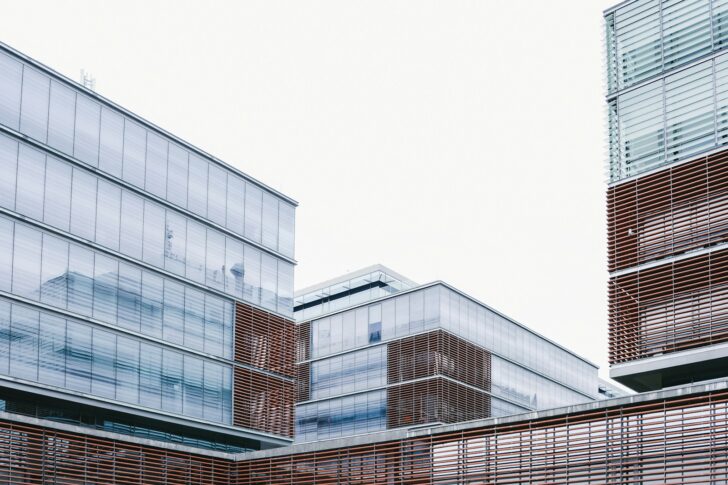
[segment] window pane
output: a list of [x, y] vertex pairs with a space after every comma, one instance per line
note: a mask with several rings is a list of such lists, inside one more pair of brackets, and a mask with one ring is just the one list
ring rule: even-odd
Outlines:
[[77, 95], [74, 153], [75, 157], [94, 166], [98, 166], [99, 148], [100, 120], [100, 105], [83, 95]]
[[208, 176], [208, 163], [204, 160], [194, 155], [190, 155], [189, 160], [189, 179], [188, 206], [189, 210], [203, 217], [207, 217], [207, 198]]
[[49, 95], [49, 78], [37, 71], [25, 66], [23, 72], [23, 84], [21, 110], [20, 131], [29, 136], [43, 142], [46, 141], [48, 123]]
[[143, 260], [148, 263], [158, 267], [162, 268], [164, 264], [164, 252], [165, 234], [164, 230], [165, 224], [165, 210], [156, 204], [145, 200], [144, 209]]
[[209, 295], [205, 295], [205, 328], [204, 351], [206, 353], [219, 356], [222, 355], [223, 345], [223, 300]]
[[163, 310], [162, 306], [163, 288], [163, 278], [145, 270], [142, 275], [142, 292], [141, 311], [142, 333], [158, 338], [162, 338], [163, 320]]
[[[3, 175], [0, 179], [0, 206], [13, 210], [15, 209], [16, 180], [17, 168], [18, 143], [5, 136], [0, 136], [0, 171]], [[2, 58], [0, 55], [0, 62]]]
[[22, 73], [23, 67], [21, 63], [16, 61], [3, 53], [0, 53], [0, 123], [17, 130], [19, 126], [21, 91]]
[[203, 391], [204, 413], [204, 419], [218, 422], [222, 420], [222, 381], [223, 377], [222, 372], [222, 368], [220, 365], [206, 361], [204, 364], [204, 387]]
[[203, 417], [203, 364], [200, 359], [190, 356], [184, 355], [184, 414], [189, 416], [198, 417]]
[[0, 218], [0, 290], [9, 292], [11, 289], [11, 281], [13, 258], [14, 234], [14, 223], [4, 218]]
[[169, 151], [167, 173], [167, 199], [171, 202], [185, 208], [187, 207], [187, 191], [188, 169], [188, 152], [173, 143], [169, 143]]
[[245, 236], [256, 242], [261, 242], [261, 228], [262, 206], [262, 190], [250, 183], [246, 183], [245, 204]]
[[204, 293], [190, 288], [185, 288], [185, 312], [184, 343], [185, 346], [196, 350], [203, 350], [204, 346]]
[[94, 283], [94, 298], [93, 317], [106, 322], [115, 323], [117, 315], [118, 267], [118, 260], [98, 253], [95, 256]]
[[124, 180], [140, 188], [144, 188], [145, 166], [146, 136], [146, 130], [140, 126], [125, 119], [123, 160], [123, 165], [122, 176]]
[[65, 343], [66, 337], [66, 321], [62, 318], [50, 315], [46, 313], [40, 313], [39, 368], [39, 374], [38, 378], [39, 382], [61, 387], [65, 386], [66, 347]]
[[240, 178], [228, 173], [227, 189], [226, 216], [226, 225], [229, 229], [238, 234], [244, 235], [244, 209], [245, 183]]
[[276, 294], [277, 286], [277, 259], [270, 255], [263, 252], [262, 258], [261, 285], [261, 302], [262, 306], [275, 311], [277, 307], [277, 298]]
[[209, 171], [208, 196], [208, 218], [214, 222], [224, 226], [226, 221], [226, 202], [227, 172], [213, 164], [209, 164]]
[[12, 339], [10, 349], [10, 375], [18, 378], [36, 381], [38, 377], [38, 367], [39, 313], [23, 306], [16, 304], [12, 306], [11, 329]]
[[294, 268], [292, 264], [286, 263], [282, 261], [278, 261], [278, 288], [277, 292], [278, 304], [278, 311], [285, 315], [292, 315], [293, 305]]
[[41, 233], [35, 230], [20, 224], [16, 224], [15, 230], [14, 249], [14, 262], [12, 276], [13, 283], [12, 290], [14, 294], [35, 300], [39, 299], [41, 243]]
[[295, 211], [294, 207], [284, 202], [280, 202], [279, 209], [279, 233], [278, 248], [281, 253], [292, 258], [294, 256], [295, 236]]
[[207, 230], [206, 263], [206, 281], [208, 286], [224, 291], [225, 255], [225, 236], [214, 230]]
[[94, 257], [93, 252], [78, 245], [71, 244], [69, 254], [68, 295], [68, 309], [77, 313], [90, 316], [92, 312], [93, 293]]
[[158, 410], [161, 406], [161, 391], [162, 349], [155, 345], [141, 343], [140, 370], [140, 404]]
[[260, 273], [261, 269], [261, 253], [260, 251], [249, 246], [245, 247], [244, 286], [244, 299], [256, 304], [260, 304], [260, 295], [261, 277]]
[[166, 194], [167, 156], [167, 150], [168, 142], [163, 138], [149, 131], [147, 137], [146, 165], [145, 188], [148, 191], [160, 197], [164, 198]]
[[48, 145], [66, 154], [70, 155], [73, 153], [76, 93], [69, 88], [52, 80], [50, 90], [49, 124], [48, 139]]
[[263, 198], [263, 207], [262, 242], [263, 245], [274, 250], [278, 250], [278, 199], [268, 193], [264, 193]]
[[173, 211], [169, 210], [166, 215], [166, 238], [164, 251], [165, 259], [165, 268], [174, 273], [183, 276], [185, 275], [186, 234], [186, 229], [187, 223], [186, 218], [178, 214]]
[[182, 354], [165, 349], [163, 351], [163, 368], [161, 380], [162, 390], [162, 409], [169, 412], [182, 413], [183, 397], [183, 361]]
[[41, 301], [59, 308], [65, 309], [67, 305], [68, 267], [68, 260], [69, 244], [64, 240], [47, 234], [43, 234], [42, 262], [41, 279]]
[[198, 223], [192, 221], [188, 221], [187, 228], [187, 255], [186, 259], [187, 265], [187, 278], [200, 283], [205, 283], [205, 263], [206, 241], [206, 229]]
[[66, 387], [79, 391], [88, 393], [91, 389], [92, 361], [92, 332], [91, 327], [71, 321], [67, 322], [66, 342], [67, 352], [66, 383]]
[[72, 170], [71, 166], [61, 161], [49, 156], [46, 163], [45, 203], [44, 210], [44, 221], [50, 225], [68, 232], [70, 226], [71, 210], [71, 198]]
[[115, 363], [116, 357], [116, 336], [112, 333], [108, 331], [97, 329], [93, 329], [93, 342], [92, 379], [92, 391], [94, 395], [115, 399], [116, 381]]
[[74, 169], [73, 172], [71, 209], [71, 233], [89, 240], [93, 240], [95, 236], [96, 202], [97, 178], [81, 169]]
[[125, 402], [136, 404], [139, 400], [139, 342], [126, 337], [117, 336], [117, 349], [116, 372], [118, 385], [117, 390], [116, 399]]
[[45, 155], [41, 152], [30, 148], [25, 145], [21, 145], [19, 151], [17, 177], [17, 182], [16, 211], [39, 221], [43, 221], [43, 197], [45, 173]]
[[98, 202], [97, 209], [96, 238], [96, 242], [104, 246], [117, 251], [119, 247], [120, 233], [121, 189], [115, 185], [99, 178], [98, 183], [99, 190], [97, 198]]
[[128, 191], [122, 191], [121, 225], [120, 238], [120, 252], [137, 259], [141, 259], [142, 255], [143, 223], [143, 200], [139, 197]]
[[167, 280], [164, 282], [163, 315], [163, 338], [167, 341], [180, 344], [183, 343], [184, 321], [184, 287], [178, 283]]
[[100, 140], [99, 159], [99, 169], [117, 177], [121, 177], [122, 171], [122, 160], [124, 137], [124, 120], [121, 115], [109, 109], [102, 107], [101, 112]]
[[140, 331], [141, 305], [141, 271], [137, 268], [127, 264], [121, 263], [119, 267], [118, 313], [118, 320], [120, 326], [136, 331]]
[[244, 261], [244, 247], [242, 243], [232, 238], [226, 238], [225, 274], [226, 281], [225, 286], [225, 291], [229, 294], [233, 295], [239, 298], [243, 297]]

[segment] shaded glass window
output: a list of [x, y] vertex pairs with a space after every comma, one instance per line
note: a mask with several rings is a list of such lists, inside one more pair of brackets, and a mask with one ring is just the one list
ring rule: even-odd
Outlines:
[[127, 191], [122, 191], [121, 221], [120, 240], [120, 252], [137, 259], [142, 259], [143, 221], [144, 214], [143, 209], [143, 200], [139, 197]]
[[181, 354], [164, 348], [163, 357], [161, 383], [162, 409], [169, 412], [182, 413], [183, 409], [183, 381], [182, 377], [183, 371], [183, 358]]
[[245, 248], [244, 283], [244, 298], [253, 303], [260, 304], [260, 289], [261, 283], [260, 279], [261, 265], [261, 251], [249, 246]]
[[59, 308], [67, 308], [68, 267], [69, 245], [65, 240], [47, 234], [43, 234], [42, 262], [41, 275], [41, 301]]
[[120, 326], [136, 331], [140, 331], [141, 309], [141, 271], [137, 268], [122, 262], [119, 266], [118, 312], [118, 321]]
[[80, 246], [71, 244], [69, 250], [69, 272], [67, 280], [68, 290], [68, 309], [82, 315], [90, 316], [92, 312], [93, 296], [94, 254], [92, 251]]
[[209, 164], [208, 201], [208, 218], [214, 222], [224, 226], [226, 222], [226, 200], [227, 174], [225, 170], [213, 164]]
[[223, 300], [210, 295], [205, 295], [205, 322], [204, 326], [205, 330], [204, 352], [215, 355], [222, 355], [223, 347]]
[[203, 417], [203, 362], [199, 359], [185, 355], [184, 358], [184, 389], [183, 400], [184, 414], [195, 417]]
[[0, 52], [0, 123], [10, 127], [16, 130], [19, 128], [22, 76], [23, 67], [22, 64]]
[[204, 293], [190, 288], [186, 288], [185, 293], [185, 303], [184, 310], [185, 314], [184, 333], [184, 345], [195, 350], [203, 350], [204, 346], [205, 320], [204, 322]]
[[17, 212], [37, 220], [43, 221], [43, 197], [45, 177], [45, 156], [42, 152], [32, 149], [25, 145], [21, 145], [19, 150], [17, 174], [17, 183], [16, 208]]
[[122, 161], [124, 142], [124, 118], [119, 114], [109, 109], [102, 107], [101, 112], [100, 140], [99, 159], [99, 169], [117, 177], [121, 177], [122, 173]]
[[174, 343], [182, 344], [184, 332], [184, 288], [181, 284], [167, 280], [164, 285], [163, 294], [163, 336], [164, 340]]
[[188, 203], [188, 209], [197, 214], [203, 217], [207, 217], [207, 200], [208, 178], [208, 163], [204, 160], [194, 155], [189, 155], [189, 180]]
[[123, 157], [123, 165], [122, 176], [124, 180], [140, 188], [144, 188], [145, 166], [146, 136], [146, 130], [138, 125], [125, 118]]
[[49, 78], [39, 72], [25, 66], [23, 73], [23, 83], [21, 109], [20, 131], [27, 135], [45, 143], [47, 135], [49, 102]]
[[294, 252], [295, 238], [294, 234], [295, 228], [295, 211], [294, 207], [284, 202], [280, 202], [279, 207], [279, 219], [278, 242], [278, 250], [283, 254], [290, 257], [294, 257]]
[[192, 221], [188, 221], [187, 228], [187, 255], [186, 260], [187, 266], [187, 270], [186, 274], [187, 278], [200, 283], [205, 283], [205, 264], [206, 242], [206, 230], [204, 226]]
[[160, 197], [166, 197], [167, 158], [167, 150], [168, 144], [167, 140], [149, 131], [147, 137], [146, 164], [145, 189], [150, 192]]
[[39, 312], [20, 305], [13, 305], [12, 310], [10, 331], [11, 335], [10, 358], [10, 375], [18, 378], [36, 381], [38, 376]]
[[[9, 365], [10, 343], [12, 337], [10, 325], [10, 315], [11, 307], [8, 302], [0, 300], [0, 373], [5, 374], [9, 373]], [[0, 233], [0, 245], [2, 240], [2, 233]], [[0, 224], [0, 230], [3, 229], [1, 222]]]
[[261, 305], [275, 311], [277, 307], [277, 267], [278, 259], [268, 254], [264, 253], [262, 254], [261, 277]]
[[161, 394], [162, 390], [161, 386], [162, 356], [162, 349], [158, 346], [142, 343], [141, 346], [139, 374], [140, 400], [140, 405], [156, 409], [161, 409]]
[[74, 169], [72, 183], [71, 218], [71, 232], [76, 235], [92, 241], [95, 236], [95, 225], [97, 201], [96, 202], [97, 182], [97, 178], [81, 169]]
[[146, 201], [144, 205], [143, 255], [143, 260], [148, 263], [161, 268], [164, 264], [165, 226], [165, 210], [156, 204]]
[[66, 349], [66, 321], [62, 318], [44, 313], [40, 313], [39, 340], [39, 366], [38, 381], [47, 384], [60, 387], [65, 387]]
[[91, 391], [92, 357], [92, 329], [88, 326], [72, 321], [67, 321], [66, 344], [67, 353], [66, 384], [67, 388], [87, 393]]
[[167, 171], [167, 200], [182, 207], [187, 208], [188, 164], [188, 152], [173, 143], [169, 143], [169, 147]]
[[232, 238], [227, 238], [225, 250], [226, 254], [225, 259], [225, 288], [226, 292], [239, 298], [243, 298], [244, 268], [244, 247], [242, 243]]
[[[0, 136], [0, 172], [2, 175], [0, 178], [0, 206], [13, 210], [15, 207], [16, 181], [17, 169], [18, 143], [5, 136]], [[2, 57], [0, 55], [0, 62]]]
[[278, 199], [270, 194], [264, 192], [263, 197], [262, 226], [262, 244], [267, 247], [276, 250], [278, 249]]
[[237, 234], [244, 235], [244, 212], [245, 184], [243, 180], [231, 174], [228, 174], [227, 185], [226, 220], [226, 227]]
[[76, 94], [73, 90], [55, 81], [51, 81], [50, 90], [50, 95], [48, 139], [48, 145], [64, 153], [69, 154], [73, 154], [74, 135]]
[[70, 226], [71, 212], [71, 198], [72, 170], [71, 166], [48, 155], [46, 162], [46, 176], [44, 208], [44, 222], [50, 225], [63, 230], [68, 231]]
[[12, 292], [17, 295], [35, 300], [39, 299], [41, 264], [41, 233], [22, 225], [16, 224], [15, 228], [14, 249], [13, 253], [14, 257], [14, 262], [12, 274]]
[[99, 178], [98, 183], [97, 210], [96, 235], [95, 241], [105, 247], [115, 250], [119, 250], [121, 216], [121, 189], [115, 185]]
[[142, 275], [142, 289], [141, 312], [142, 332], [147, 335], [160, 338], [163, 336], [163, 288], [164, 282], [163, 278], [145, 270]]
[[250, 183], [246, 183], [245, 202], [245, 236], [254, 241], [261, 242], [262, 197], [263, 193], [261, 189]]
[[116, 259], [97, 253], [95, 257], [94, 279], [93, 283], [94, 287], [94, 298], [93, 317], [103, 321], [115, 323], [117, 315], [118, 263]]
[[208, 286], [224, 291], [225, 261], [225, 236], [218, 232], [213, 230], [207, 230], [206, 261], [206, 282]]
[[115, 397], [117, 384], [116, 379], [115, 358], [116, 360], [116, 335], [110, 332], [98, 329], [93, 329], [92, 339], [93, 349], [92, 372], [92, 393], [96, 395], [113, 399]]
[[166, 237], [164, 250], [165, 262], [164, 267], [168, 270], [176, 274], [183, 276], [185, 275], [187, 219], [173, 211], [167, 211], [166, 218]]
[[135, 404], [139, 402], [139, 342], [130, 338], [119, 336], [117, 338], [117, 349], [116, 370], [117, 386], [116, 399], [121, 401]]

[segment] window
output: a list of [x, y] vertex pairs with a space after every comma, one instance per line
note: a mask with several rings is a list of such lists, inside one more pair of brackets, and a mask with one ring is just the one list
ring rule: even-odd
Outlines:
[[106, 108], [101, 108], [99, 164], [99, 169], [117, 177], [121, 177], [122, 173], [122, 160], [124, 140], [124, 120], [122, 116], [115, 112]]
[[76, 118], [74, 152], [74, 156], [79, 159], [94, 166], [98, 166], [99, 152], [100, 120], [101, 109], [99, 104], [82, 95], [77, 95]]
[[0, 52], [0, 123], [17, 130], [19, 126], [22, 74], [23, 68], [22, 64], [12, 59], [6, 55]]
[[48, 145], [64, 153], [69, 154], [73, 154], [75, 117], [76, 93], [71, 89], [55, 81], [51, 81], [50, 86], [50, 99], [48, 129]]
[[21, 111], [20, 127], [20, 131], [39, 141], [46, 142], [48, 121], [49, 97], [49, 78], [39, 72], [25, 66], [23, 72], [23, 81]]

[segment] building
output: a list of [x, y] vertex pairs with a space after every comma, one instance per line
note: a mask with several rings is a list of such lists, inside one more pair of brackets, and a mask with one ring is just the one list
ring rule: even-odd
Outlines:
[[262, 449], [291, 443], [293, 429], [293, 336], [292, 307], [295, 201], [7, 46], [0, 44], [0, 387], [0, 410], [97, 429], [220, 450]]
[[728, 174], [728, 3], [715, 0], [678, 1], [630, 0], [605, 12], [609, 131], [608, 186], [609, 309], [611, 377], [636, 390], [645, 391], [728, 376]]
[[595, 365], [443, 282], [419, 285], [383, 266], [375, 265], [297, 292], [294, 309], [298, 320], [297, 347], [298, 386], [296, 413], [296, 441], [313, 441], [396, 428], [451, 423], [557, 407], [591, 401], [597, 397], [599, 384]]

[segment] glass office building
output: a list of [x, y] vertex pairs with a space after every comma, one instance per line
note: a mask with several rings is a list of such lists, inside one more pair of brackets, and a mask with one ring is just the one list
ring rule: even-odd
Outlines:
[[[319, 294], [326, 300], [344, 292], [358, 297], [347, 306], [317, 313], [315, 318], [299, 318], [297, 351], [298, 387], [296, 414], [296, 441], [311, 441], [417, 425], [456, 422], [517, 413], [590, 401], [597, 397], [599, 385], [596, 366], [441, 281], [420, 286], [379, 265], [320, 285], [321, 291], [310, 288], [297, 293], [297, 315], [306, 301], [310, 308], [317, 308], [310, 295]], [[381, 287], [379, 282], [393, 282], [394, 290], [387, 284]], [[339, 288], [338, 294], [329, 288]]]
[[[127, 432], [216, 448], [256, 449], [285, 444], [291, 440], [293, 381], [291, 359], [293, 344], [294, 201], [20, 53], [0, 43], [0, 405], [3, 409]], [[251, 328], [264, 328], [271, 347], [251, 347]]]
[[728, 2], [721, 0], [687, 0], [683, 1], [631, 0], [605, 11], [609, 158], [608, 219], [611, 376], [636, 390], [653, 390], [728, 375], [728, 218]]

